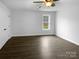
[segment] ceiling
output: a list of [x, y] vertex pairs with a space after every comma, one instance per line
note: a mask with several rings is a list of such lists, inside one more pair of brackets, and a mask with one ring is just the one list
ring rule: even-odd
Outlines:
[[[62, 2], [68, 2], [66, 1], [71, 2], [72, 1], [72, 2], [76, 0], [74, 0], [73, 1], [71, 0], [59, 0], [59, 2], [57, 2], [55, 7], [48, 8], [46, 7], [39, 8], [40, 5], [38, 4], [31, 3], [34, 1], [39, 1], [37, 0], [0, 0], [1, 1], [9, 8], [12, 10], [41, 10], [48, 11], [46, 10], [50, 11], [54, 11], [57, 10], [58, 6], [59, 7]], [[57, 6], [57, 4], [58, 4], [58, 5]]]
[[32, 0], [0, 0], [6, 5], [7, 5], [8, 8], [13, 9], [34, 9], [34, 6], [33, 8], [34, 4], [32, 4]]

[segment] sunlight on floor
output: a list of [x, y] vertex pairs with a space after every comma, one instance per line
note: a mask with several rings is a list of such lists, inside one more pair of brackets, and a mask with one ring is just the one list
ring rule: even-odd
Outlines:
[[52, 38], [45, 36], [40, 38], [41, 39], [40, 42], [40, 48], [41, 54], [43, 58], [43, 59], [47, 59], [50, 58], [51, 54], [50, 44], [51, 40], [50, 39]]

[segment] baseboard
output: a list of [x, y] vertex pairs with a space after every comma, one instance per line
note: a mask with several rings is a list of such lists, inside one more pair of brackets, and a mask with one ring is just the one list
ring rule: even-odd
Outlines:
[[27, 37], [32, 36], [30, 37], [37, 36], [57, 36], [55, 34], [52, 34], [48, 35], [34, 35], [22, 36], [14, 36], [11, 38], [20, 37]]
[[69, 40], [68, 38], [60, 36], [61, 35], [55, 35], [69, 42], [78, 46], [79, 46], [79, 43], [72, 41], [74, 40]]
[[9, 38], [4, 41], [0, 42], [0, 51], [2, 49], [7, 42], [7, 41], [11, 39], [13, 37], [11, 37]]

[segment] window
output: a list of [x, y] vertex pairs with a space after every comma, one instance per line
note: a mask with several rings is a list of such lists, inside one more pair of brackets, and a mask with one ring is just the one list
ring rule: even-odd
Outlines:
[[50, 16], [48, 15], [43, 15], [42, 24], [42, 30], [50, 30]]

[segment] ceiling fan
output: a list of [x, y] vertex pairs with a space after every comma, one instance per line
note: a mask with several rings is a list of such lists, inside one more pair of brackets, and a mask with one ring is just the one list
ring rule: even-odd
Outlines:
[[54, 7], [55, 6], [55, 2], [59, 0], [41, 0], [39, 1], [33, 1], [33, 3], [41, 3], [48, 7]]

